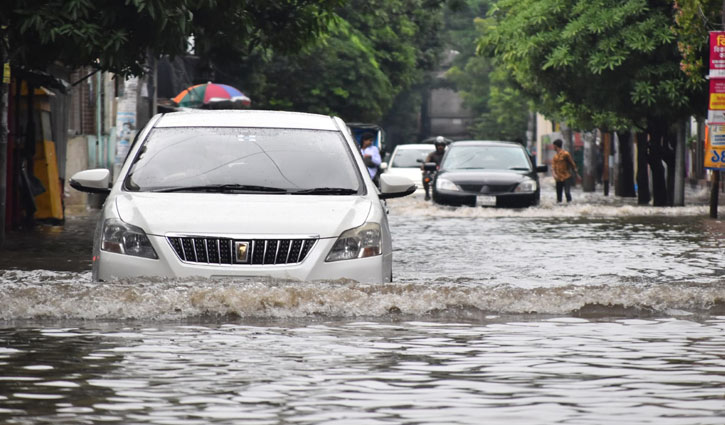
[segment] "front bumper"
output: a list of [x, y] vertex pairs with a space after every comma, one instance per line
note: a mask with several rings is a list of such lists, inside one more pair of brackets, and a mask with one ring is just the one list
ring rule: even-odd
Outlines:
[[531, 206], [538, 205], [540, 198], [540, 192], [516, 193], [509, 192], [505, 193], [490, 193], [484, 194], [472, 192], [458, 191], [448, 191], [435, 189], [433, 193], [433, 201], [439, 204], [455, 206], [461, 206], [465, 205], [474, 207], [477, 206], [477, 199], [480, 195], [490, 197], [495, 195], [495, 205], [491, 204], [485, 206], [509, 208], [523, 208]]
[[386, 253], [372, 257], [331, 262], [326, 262], [325, 259], [337, 238], [318, 239], [303, 261], [295, 264], [258, 265], [244, 264], [213, 264], [184, 262], [177, 255], [165, 237], [148, 235], [151, 243], [159, 256], [157, 260], [101, 251], [96, 260], [97, 278], [102, 281], [106, 281], [124, 278], [151, 277], [178, 278], [196, 277], [209, 278], [240, 277], [262, 277], [275, 279], [305, 281], [350, 279], [363, 283], [380, 283], [389, 281], [392, 273], [392, 253]]

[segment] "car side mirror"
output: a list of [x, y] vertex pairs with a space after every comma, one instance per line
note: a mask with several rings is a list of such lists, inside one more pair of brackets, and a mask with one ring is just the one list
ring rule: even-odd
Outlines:
[[74, 174], [69, 181], [70, 186], [79, 191], [90, 193], [101, 193], [106, 194], [110, 193], [110, 170], [103, 168], [98, 169], [92, 169], [80, 171]]
[[425, 162], [423, 166], [425, 171], [430, 171], [432, 172], [437, 171], [438, 165], [434, 162]]
[[402, 197], [409, 195], [415, 192], [416, 186], [414, 182], [408, 178], [403, 176], [383, 174], [380, 177], [380, 191], [379, 198], [384, 199], [388, 199]]
[[536, 172], [538, 173], [547, 172], [548, 170], [548, 166], [546, 165], [541, 165], [536, 167]]
[[385, 170], [388, 168], [388, 163], [386, 162], [381, 162], [380, 167], [380, 169], [384, 171]]

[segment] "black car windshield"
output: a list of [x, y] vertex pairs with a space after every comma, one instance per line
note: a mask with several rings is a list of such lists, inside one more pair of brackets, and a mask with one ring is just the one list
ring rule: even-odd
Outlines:
[[255, 193], [274, 194], [296, 193], [301, 194], [358, 194], [364, 187], [350, 150], [340, 132], [312, 130], [268, 128], [222, 128], [190, 127], [186, 128], [157, 128], [152, 131], [134, 160], [124, 186], [127, 191]]
[[448, 170], [475, 169], [498, 169], [531, 171], [531, 163], [524, 149], [518, 146], [511, 146], [491, 145], [487, 146], [479, 145], [469, 145], [467, 146], [450, 146], [441, 168]]
[[427, 156], [436, 149], [432, 147], [430, 148], [419, 148], [397, 149], [392, 159], [391, 166], [398, 168], [419, 168]]

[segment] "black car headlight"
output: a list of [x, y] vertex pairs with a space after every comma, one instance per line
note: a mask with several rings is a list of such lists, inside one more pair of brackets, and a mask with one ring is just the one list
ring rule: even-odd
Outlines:
[[359, 227], [348, 230], [342, 233], [331, 249], [326, 258], [327, 262], [369, 257], [382, 254], [382, 241], [380, 224], [376, 223], [367, 223]]
[[107, 219], [104, 223], [102, 233], [101, 250], [116, 253], [154, 259], [158, 257], [143, 229], [129, 224], [117, 219]]
[[538, 185], [536, 181], [532, 179], [528, 178], [518, 184], [514, 191], [514, 192], [519, 193], [527, 193], [534, 192], [538, 189]]

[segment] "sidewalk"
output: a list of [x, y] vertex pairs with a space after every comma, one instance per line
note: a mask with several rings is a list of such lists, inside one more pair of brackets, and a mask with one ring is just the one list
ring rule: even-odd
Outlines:
[[[571, 189], [573, 200], [580, 203], [584, 202], [596, 204], [602, 203], [613, 204], [638, 205], [638, 197], [624, 197], [616, 196], [614, 187], [610, 186], [608, 196], [603, 195], [603, 184], [596, 184], [594, 192], [583, 192], [581, 184], [578, 184]], [[686, 182], [685, 187], [685, 205], [709, 205], [710, 201], [710, 188], [707, 182], [703, 180], [695, 183]], [[542, 200], [549, 198], [555, 202], [556, 197], [555, 192], [555, 185], [553, 177], [547, 176], [540, 179], [541, 187]], [[725, 219], [725, 192], [720, 192], [718, 202], [718, 216]], [[652, 205], [651, 199], [648, 205]]]

